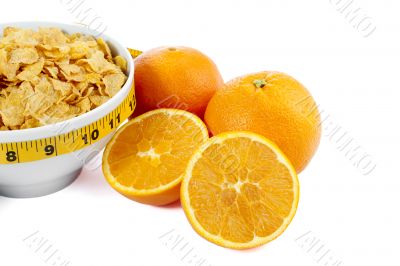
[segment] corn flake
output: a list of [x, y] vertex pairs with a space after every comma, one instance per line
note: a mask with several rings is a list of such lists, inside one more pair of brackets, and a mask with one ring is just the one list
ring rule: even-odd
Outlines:
[[117, 54], [114, 58], [110, 47], [103, 39], [77, 33], [68, 35], [58, 28], [41, 28], [37, 31], [12, 27], [5, 27], [0, 38], [0, 130], [14, 130], [32, 128], [59, 122], [84, 114], [105, 103], [119, 91], [126, 81], [127, 61]]

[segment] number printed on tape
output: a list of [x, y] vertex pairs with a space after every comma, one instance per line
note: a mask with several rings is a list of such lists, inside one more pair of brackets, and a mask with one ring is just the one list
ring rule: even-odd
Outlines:
[[8, 143], [0, 143], [0, 164], [12, 164], [30, 162], [49, 158], [73, 152], [86, 147], [102, 139], [114, 130], [133, 113], [136, 106], [134, 87], [133, 85], [128, 95], [124, 100], [117, 108], [107, 115], [91, 124], [79, 129], [67, 133], [52, 137], [29, 141]]

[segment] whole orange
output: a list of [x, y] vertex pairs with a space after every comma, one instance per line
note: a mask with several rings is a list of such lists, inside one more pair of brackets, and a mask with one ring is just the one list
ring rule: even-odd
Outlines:
[[215, 63], [208, 57], [199, 51], [193, 48], [177, 46], [171, 47], [161, 47], [153, 49], [143, 53], [135, 61], [135, 85], [137, 101], [137, 106], [134, 115], [135, 116], [154, 109], [163, 108], [171, 108], [182, 109], [193, 113], [203, 118], [205, 110], [209, 101], [216, 91], [218, 89], [223, 86], [223, 80]]
[[306, 88], [295, 79], [283, 73], [267, 71], [247, 75], [234, 79], [226, 84], [223, 89], [219, 90], [209, 102], [205, 115], [205, 121], [213, 135], [227, 131], [242, 130], [251, 131], [263, 135], [277, 144], [290, 160], [298, 173], [305, 168], [318, 148], [321, 134], [319, 112], [314, 100]]

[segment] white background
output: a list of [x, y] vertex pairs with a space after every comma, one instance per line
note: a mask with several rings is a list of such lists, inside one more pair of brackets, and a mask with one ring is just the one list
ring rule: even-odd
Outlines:
[[[105, 1], [85, 0], [82, 5], [83, 11], [91, 7], [90, 16], [98, 16], [107, 33], [130, 47], [144, 50], [161, 45], [184, 45], [197, 48], [214, 59], [226, 81], [238, 75], [264, 70], [279, 70], [296, 77], [312, 92], [326, 118], [325, 129], [319, 150], [308, 168], [300, 174], [301, 196], [298, 212], [286, 232], [276, 240], [260, 248], [246, 251], [234, 251], [213, 245], [197, 235], [191, 228], [179, 204], [161, 208], [138, 204], [121, 196], [107, 185], [100, 169], [93, 171], [86, 169], [75, 183], [64, 190], [49, 196], [32, 199], [11, 199], [0, 197], [0, 266], [62, 265], [62, 261], [76, 266], [196, 265], [193, 257], [205, 259], [204, 265], [291, 265], [333, 265], [336, 260], [343, 265], [381, 266], [400, 265], [399, 200], [400, 175], [398, 171], [399, 143], [399, 113], [400, 19], [398, 14], [400, 2], [396, 0], [354, 0], [348, 11], [359, 8], [360, 18], [369, 17], [357, 28], [358, 22], [337, 9], [349, 1], [331, 0], [250, 0], [232, 1], [187, 0]], [[78, 0], [19, 1], [0, 1], [0, 23], [28, 20], [46, 20], [70, 23], [82, 21], [79, 12], [71, 11], [71, 5]], [[331, 131], [334, 126], [366, 155], [362, 162], [351, 160]], [[363, 167], [369, 161], [377, 166], [369, 175]], [[377, 29], [368, 36], [363, 29], [369, 24]], [[183, 240], [174, 248], [174, 237], [179, 237]], [[39, 249], [41, 239], [47, 250]], [[88, 17], [83, 23], [91, 22]]]

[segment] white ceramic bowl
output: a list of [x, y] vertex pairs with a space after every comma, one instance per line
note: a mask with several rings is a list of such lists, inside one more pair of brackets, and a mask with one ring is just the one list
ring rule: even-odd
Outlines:
[[[101, 140], [81, 150], [72, 153], [32, 162], [12, 164], [0, 164], [0, 195], [10, 197], [34, 197], [46, 195], [57, 191], [69, 185], [74, 181], [81, 171], [85, 163], [103, 149], [111, 137], [113, 132]], [[115, 109], [127, 96], [133, 84], [133, 74], [134, 66], [132, 58], [127, 49], [115, 40], [104, 34], [100, 35], [109, 45], [114, 55], [121, 55], [128, 61], [128, 68], [127, 72], [128, 78], [125, 84], [119, 92], [106, 103], [87, 113], [72, 119], [59, 123], [36, 128], [12, 131], [0, 131], [0, 143], [17, 142], [28, 141], [50, 137], [70, 132], [74, 129], [78, 129], [90, 124], [106, 115]], [[67, 33], [80, 33], [98, 36], [99, 33], [88, 29], [82, 26], [48, 22], [21, 22], [15, 23], [0, 24], [0, 34], [5, 26], [11, 26], [34, 29], [36, 30], [40, 27], [55, 27], [60, 28]]]

